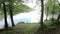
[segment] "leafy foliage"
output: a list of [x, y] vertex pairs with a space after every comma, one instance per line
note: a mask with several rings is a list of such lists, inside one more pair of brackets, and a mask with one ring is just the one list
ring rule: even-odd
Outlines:
[[25, 2], [22, 0], [0, 0], [0, 11], [1, 13], [0, 14], [3, 14], [3, 7], [2, 2], [5, 2], [6, 6], [7, 13], [9, 16], [9, 1], [11, 6], [13, 11], [13, 15], [14, 15], [18, 14], [22, 12], [26, 12], [31, 10], [33, 9], [23, 4]]
[[13, 9], [14, 13], [13, 11], [13, 14], [17, 14], [21, 12], [26, 12], [31, 10], [33, 9], [28, 7], [28, 6], [22, 4], [20, 5], [15, 5]]
[[48, 13], [49, 14], [53, 14], [51, 13], [56, 14], [60, 11], [60, 9], [59, 11], [60, 7], [57, 1], [57, 0], [48, 0], [48, 1], [45, 5], [46, 10], [48, 6], [49, 7], [48, 10], [49, 8]]

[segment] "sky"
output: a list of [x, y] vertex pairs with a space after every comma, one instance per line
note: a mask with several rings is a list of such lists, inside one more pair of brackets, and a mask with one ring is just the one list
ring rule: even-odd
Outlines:
[[[41, 17], [40, 13], [41, 14], [40, 10], [41, 10], [40, 4], [41, 5], [39, 1], [37, 3], [36, 1], [38, 0], [27, 0], [29, 1], [23, 0], [27, 2], [23, 3], [24, 4], [34, 9], [35, 9], [35, 10], [27, 12], [28, 13], [21, 13], [17, 15], [14, 16], [14, 21], [19, 22], [19, 20], [22, 21], [26, 22], [24, 21], [28, 22], [29, 19], [29, 22], [34, 23], [35, 21], [35, 23], [40, 21], [40, 15]], [[45, 17], [46, 17], [44, 13], [44, 19], [45, 21]], [[46, 2], [45, 0], [44, 3]]]
[[[14, 16], [14, 20], [16, 21], [17, 19], [19, 22], [19, 19], [22, 20], [24, 21], [24, 19], [27, 23], [29, 19], [30, 21], [28, 22], [38, 22], [39, 15], [38, 12], [39, 14], [39, 9], [38, 8], [40, 7], [35, 7], [36, 5], [36, 0], [31, 0], [33, 1], [29, 0], [28, 1], [28, 2], [22, 4], [24, 4], [30, 7], [35, 9], [35, 10], [27, 12], [28, 13], [21, 13], [17, 15]], [[22, 18], [23, 19], [21, 19], [21, 18]]]

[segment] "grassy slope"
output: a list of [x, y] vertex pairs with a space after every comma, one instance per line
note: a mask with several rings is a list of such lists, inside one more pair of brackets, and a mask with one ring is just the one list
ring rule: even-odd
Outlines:
[[[10, 27], [14, 30], [9, 29], [11, 30], [5, 31], [0, 32], [0, 34], [35, 34], [35, 33], [39, 28], [40, 24], [36, 23], [31, 23], [33, 24], [29, 23], [27, 24], [21, 23], [19, 24], [18, 24], [14, 27]], [[47, 30], [45, 30], [45, 33], [48, 34], [50, 33], [51, 34], [51, 32], [55, 34], [57, 33], [60, 34], [60, 25], [56, 26], [57, 25], [52, 25], [54, 24], [50, 22], [52, 21], [47, 21], [43, 24], [45, 24], [46, 27], [47, 25]], [[41, 33], [43, 34], [43, 32]], [[39, 31], [39, 33], [40, 33], [40, 32]]]
[[4, 31], [0, 33], [1, 34], [34, 34], [34, 32], [36, 32], [38, 30], [39, 26], [39, 24], [35, 23], [31, 24], [19, 24], [14, 27], [13, 28], [12, 26], [13, 30]]

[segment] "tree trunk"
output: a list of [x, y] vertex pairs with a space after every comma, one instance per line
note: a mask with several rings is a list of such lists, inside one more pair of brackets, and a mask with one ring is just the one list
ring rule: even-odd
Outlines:
[[60, 17], [60, 13], [57, 18], [58, 21]]
[[[60, 16], [60, 10], [59, 12], [59, 16], [58, 14], [57, 20], [59, 20]], [[57, 1], [60, 7], [60, 4], [58, 0]]]
[[43, 29], [43, 19], [44, 9], [43, 0], [41, 0], [41, 22], [40, 20], [41, 25], [41, 29]]
[[52, 14], [52, 23], [54, 21], [54, 17], [55, 9], [55, 2], [54, 2]]
[[46, 22], [48, 17], [48, 12], [49, 8], [47, 6], [46, 17]]
[[3, 1], [3, 6], [4, 14], [5, 24], [5, 28], [8, 28], [7, 17], [6, 10], [5, 3]]
[[12, 11], [13, 13], [10, 1], [9, 3], [10, 15], [12, 26], [14, 26], [13, 15]]

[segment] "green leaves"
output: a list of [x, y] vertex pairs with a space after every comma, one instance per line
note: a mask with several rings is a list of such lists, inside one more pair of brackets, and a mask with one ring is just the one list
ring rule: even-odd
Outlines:
[[26, 12], [31, 10], [33, 9], [25, 5], [21, 4], [22, 5], [15, 5], [13, 9], [14, 13], [13, 14], [24, 12]]
[[51, 13], [57, 14], [58, 13], [60, 8], [58, 7], [60, 7], [57, 1], [58, 0], [48, 0], [48, 1], [45, 5], [46, 11], [48, 6], [49, 7], [48, 14], [53, 14]]
[[[0, 0], [0, 2], [5, 2], [6, 3], [7, 1], [8, 4], [6, 6], [7, 13], [9, 16], [9, 2], [10, 4], [12, 8], [11, 8], [13, 11], [13, 15], [14, 15], [24, 12], [28, 12], [34, 8], [31, 8], [23, 4], [24, 1], [22, 0], [3, 0], [5, 1]], [[0, 8], [1, 6], [0, 11], [3, 15], [3, 9], [1, 5], [3, 3], [0, 3]]]

